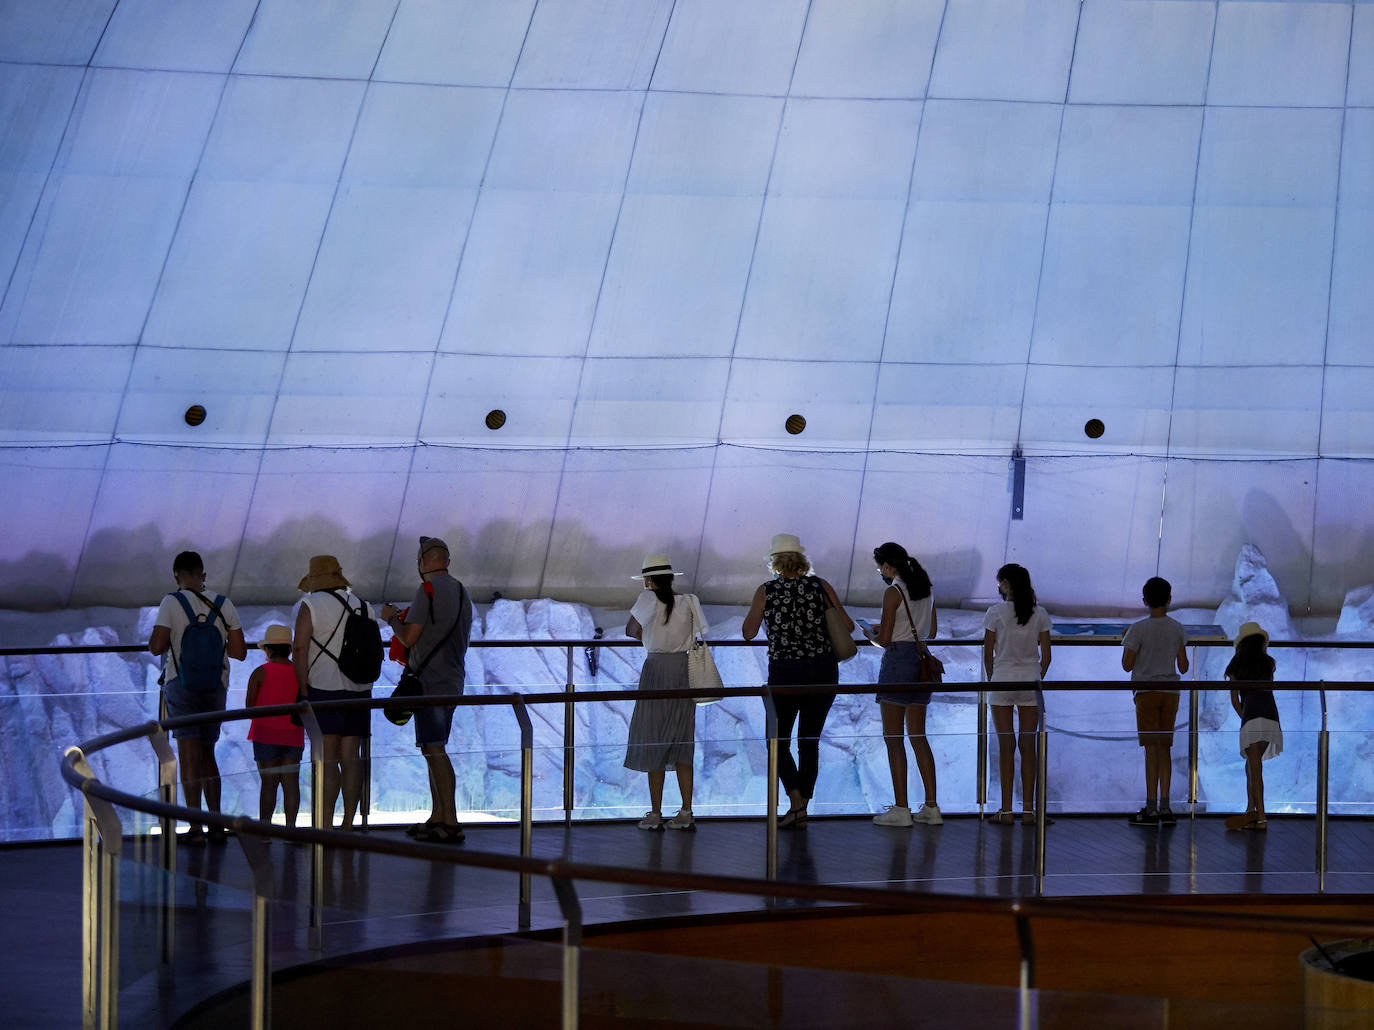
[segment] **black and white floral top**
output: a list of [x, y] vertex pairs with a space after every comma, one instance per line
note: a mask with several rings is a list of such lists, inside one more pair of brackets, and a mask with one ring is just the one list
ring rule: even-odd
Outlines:
[[767, 629], [770, 659], [802, 659], [832, 656], [834, 652], [828, 636], [825, 620], [826, 598], [824, 586], [817, 576], [791, 578], [779, 577], [765, 584], [763, 616]]

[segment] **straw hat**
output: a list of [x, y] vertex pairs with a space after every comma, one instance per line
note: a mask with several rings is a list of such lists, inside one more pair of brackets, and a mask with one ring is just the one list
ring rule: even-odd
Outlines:
[[1257, 635], [1262, 637], [1266, 646], [1269, 641], [1269, 635], [1257, 622], [1249, 621], [1240, 626], [1235, 639], [1235, 648], [1238, 650], [1241, 643], [1246, 638]]
[[795, 553], [805, 556], [806, 552], [798, 537], [793, 534], [777, 534], [773, 536], [768, 556], [769, 560], [779, 553]]
[[265, 650], [269, 645], [292, 645], [292, 630], [284, 624], [270, 624], [265, 631], [263, 637], [259, 643], [259, 647]]
[[336, 588], [347, 588], [349, 584], [342, 574], [341, 568], [337, 558], [331, 555], [317, 555], [310, 558], [308, 574], [298, 583], [298, 589], [305, 592], [311, 592]]
[[674, 571], [666, 554], [651, 554], [644, 557], [640, 573], [630, 577], [635, 580], [652, 576], [668, 575], [677, 576], [684, 574]]

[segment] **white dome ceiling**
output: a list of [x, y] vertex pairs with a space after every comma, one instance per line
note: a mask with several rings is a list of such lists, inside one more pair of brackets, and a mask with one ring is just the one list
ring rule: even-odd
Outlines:
[[[1021, 560], [1057, 609], [1133, 606], [1148, 575], [1170, 577], [1178, 603], [1215, 603], [1227, 591], [1238, 546], [1255, 542], [1294, 603], [1334, 612], [1347, 588], [1374, 580], [1374, 431], [1374, 4], [1095, 0], [588, 0], [70, 0], [62, 4], [0, 1], [0, 458], [9, 494], [0, 554], [0, 605], [30, 607], [151, 602], [169, 582], [172, 553], [191, 546], [205, 554], [213, 584], [246, 603], [289, 600], [310, 553], [334, 552], [364, 593], [406, 594], [419, 532], [447, 536], [473, 590], [617, 603], [644, 552], [667, 550], [707, 601], [747, 601], [773, 532], [799, 532], [823, 573], [858, 602], [875, 598], [870, 548], [897, 538], [928, 563], [942, 603], [989, 594], [998, 565]], [[1024, 519], [1013, 519], [1011, 454], [1025, 454]]]

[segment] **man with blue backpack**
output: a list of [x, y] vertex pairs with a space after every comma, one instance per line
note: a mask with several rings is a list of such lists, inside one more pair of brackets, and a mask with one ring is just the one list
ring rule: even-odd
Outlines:
[[[224, 711], [229, 680], [229, 659], [243, 660], [248, 652], [243, 629], [232, 602], [223, 595], [205, 593], [206, 574], [200, 554], [185, 550], [174, 558], [173, 573], [178, 589], [162, 598], [149, 642], [150, 653], [164, 656], [161, 680], [168, 718]], [[173, 729], [177, 744], [180, 775], [186, 806], [220, 812], [221, 788], [214, 747], [220, 733], [220, 723]], [[202, 825], [192, 825], [182, 842], [192, 845], [204, 845], [207, 836]], [[226, 832], [216, 827], [209, 829], [210, 841], [223, 841]]]

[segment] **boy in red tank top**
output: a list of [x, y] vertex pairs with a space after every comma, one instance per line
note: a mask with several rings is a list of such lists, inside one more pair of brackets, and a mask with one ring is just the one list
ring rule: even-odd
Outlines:
[[[252, 718], [248, 738], [253, 744], [254, 756], [261, 778], [258, 818], [270, 823], [276, 808], [278, 785], [281, 790], [286, 825], [295, 827], [300, 805], [299, 767], [304, 749], [304, 728], [292, 722], [290, 714]], [[260, 644], [268, 659], [249, 676], [245, 707], [271, 706], [295, 703], [298, 699], [298, 684], [291, 658], [292, 631], [285, 625], [275, 624], [268, 627]]]

